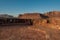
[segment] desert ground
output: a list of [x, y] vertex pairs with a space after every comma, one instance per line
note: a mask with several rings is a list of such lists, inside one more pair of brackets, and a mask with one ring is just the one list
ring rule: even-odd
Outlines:
[[[32, 19], [33, 23], [32, 25], [16, 25], [16, 24], [11, 26], [0, 26], [0, 40], [60, 40], [60, 20], [59, 19], [60, 19], [60, 17], [58, 16], [56, 16], [60, 14], [59, 12], [56, 12], [54, 11], [54, 12], [50, 12], [47, 14], [42, 15], [43, 17], [40, 16], [40, 19], [39, 19], [39, 14], [37, 14], [37, 17], [36, 14], [33, 14], [31, 15], [31, 14], [25, 14], [25, 15], [22, 15], [22, 16], [20, 15], [20, 18], [23, 19], [23, 18], [26, 19], [26, 18], [29, 19], [29, 18]], [[36, 17], [34, 17], [33, 18], [31, 17], [33, 15], [36, 16]], [[47, 18], [45, 16], [48, 16]], [[28, 15], [28, 18], [27, 15]], [[30, 16], [29, 15], [30, 15]], [[45, 15], [45, 16], [44, 15]], [[44, 18], [43, 18], [44, 17]], [[56, 20], [57, 19], [57, 20]]]

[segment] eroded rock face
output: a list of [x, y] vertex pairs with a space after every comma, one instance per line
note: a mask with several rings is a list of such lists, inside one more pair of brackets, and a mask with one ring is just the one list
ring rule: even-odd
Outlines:
[[60, 25], [60, 11], [51, 11], [53, 12], [49, 12], [45, 14], [45, 15], [49, 17], [49, 19], [47, 20], [49, 20], [51, 24], [58, 25]]
[[[22, 15], [19, 15], [19, 18], [26, 19], [31, 19], [32, 20], [34, 25], [38, 25], [45, 26], [46, 28], [47, 24], [50, 28], [51, 24], [54, 25], [60, 25], [60, 12], [58, 11], [50, 11], [52, 12], [48, 12], [44, 14], [36, 13], [30, 13], [32, 14], [27, 13]], [[53, 25], [53, 27], [54, 27], [54, 26]]]
[[39, 19], [40, 17], [39, 13], [26, 13], [22, 15], [17, 16], [20, 18], [23, 19]]
[[53, 11], [45, 13], [45, 15], [49, 16], [50, 17], [60, 17], [60, 11]]

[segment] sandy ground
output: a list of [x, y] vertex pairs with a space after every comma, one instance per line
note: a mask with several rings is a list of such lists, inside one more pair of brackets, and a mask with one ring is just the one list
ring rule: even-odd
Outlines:
[[19, 26], [14, 25], [16, 26], [0, 26], [0, 40], [60, 40], [60, 30], [48, 28], [49, 27], [36, 26], [23, 26], [17, 25]]

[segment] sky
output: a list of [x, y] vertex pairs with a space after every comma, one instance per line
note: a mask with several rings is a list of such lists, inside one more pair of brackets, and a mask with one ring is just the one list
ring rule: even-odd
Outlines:
[[60, 0], [0, 0], [0, 14], [7, 14], [17, 16], [15, 15], [26, 13], [31, 13], [35, 12], [42, 13], [52, 11], [60, 11]]

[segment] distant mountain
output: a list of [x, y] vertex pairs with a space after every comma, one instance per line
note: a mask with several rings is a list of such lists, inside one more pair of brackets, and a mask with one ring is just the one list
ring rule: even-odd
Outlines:
[[4, 14], [0, 14], [0, 18], [12, 18], [13, 16], [12, 15]]

